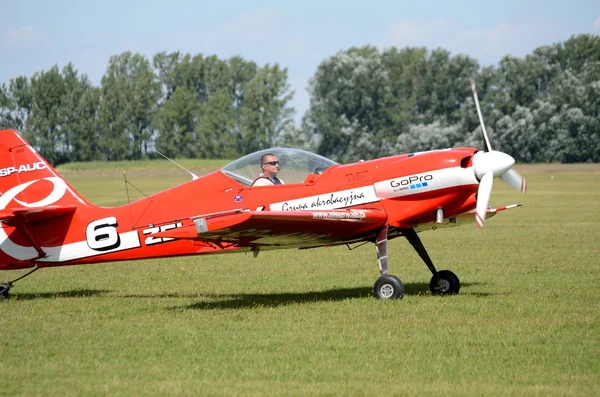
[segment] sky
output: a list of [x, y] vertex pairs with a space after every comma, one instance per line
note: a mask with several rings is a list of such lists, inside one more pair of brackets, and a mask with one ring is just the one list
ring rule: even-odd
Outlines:
[[224, 60], [237, 55], [260, 66], [278, 64], [288, 70], [288, 81], [295, 94], [290, 105], [296, 109], [297, 123], [309, 106], [309, 96], [305, 88], [321, 61], [349, 48], [370, 45], [380, 48], [425, 46], [429, 50], [440, 47], [447, 49], [454, 55], [461, 53], [477, 59], [482, 66], [496, 65], [507, 53], [521, 58], [540, 46], [564, 41], [577, 34], [600, 34], [600, 0], [554, 0], [452, 1], [350, 0], [254, 1], [114, 0], [93, 1], [77, 0], [0, 0], [0, 85], [20, 75], [30, 77], [57, 64], [60, 69], [71, 61], [80, 74], [87, 74], [93, 84], [98, 86], [108, 64], [109, 57], [127, 51], [144, 54], [150, 61], [156, 53], [179, 51], [192, 54], [215, 55]]

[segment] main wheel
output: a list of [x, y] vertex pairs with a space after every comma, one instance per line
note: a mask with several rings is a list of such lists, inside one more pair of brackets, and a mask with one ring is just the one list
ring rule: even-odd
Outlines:
[[441, 295], [445, 295], [458, 294], [460, 289], [460, 281], [458, 277], [452, 272], [448, 270], [442, 270], [438, 272], [439, 279], [433, 276], [430, 283], [430, 289], [432, 294]]
[[5, 299], [9, 298], [10, 295], [9, 294], [10, 286], [4, 285], [5, 284], [0, 284], [0, 299]]
[[373, 294], [376, 298], [389, 300], [394, 299], [402, 298], [404, 294], [404, 286], [400, 279], [393, 275], [384, 275], [378, 278], [373, 287]]

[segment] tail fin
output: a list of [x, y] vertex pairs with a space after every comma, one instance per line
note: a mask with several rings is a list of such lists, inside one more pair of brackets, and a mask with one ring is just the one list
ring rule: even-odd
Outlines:
[[53, 206], [91, 205], [82, 198], [28, 143], [16, 130], [0, 130], [0, 211], [8, 207], [12, 209]]

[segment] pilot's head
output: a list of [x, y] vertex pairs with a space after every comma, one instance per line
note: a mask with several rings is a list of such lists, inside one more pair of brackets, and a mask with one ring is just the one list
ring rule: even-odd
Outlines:
[[262, 173], [266, 176], [270, 178], [275, 177], [280, 170], [279, 160], [276, 155], [270, 153], [266, 153], [261, 158], [261, 165]]

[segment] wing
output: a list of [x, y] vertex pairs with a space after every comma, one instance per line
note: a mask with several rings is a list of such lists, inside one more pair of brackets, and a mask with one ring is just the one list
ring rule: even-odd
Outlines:
[[387, 215], [384, 211], [373, 209], [363, 210], [299, 211], [241, 211], [198, 218], [190, 225], [156, 234], [155, 237], [185, 239], [217, 243], [233, 243], [241, 247], [271, 247], [275, 248], [296, 247], [313, 247], [365, 240], [374, 236], [374, 232], [385, 224], [387, 220]]
[[[418, 232], [429, 230], [436, 230], [442, 228], [459, 226], [472, 223], [475, 223], [475, 216], [476, 210], [474, 209], [464, 213], [444, 220], [443, 223], [431, 222], [420, 223], [414, 226], [414, 229]], [[521, 206], [523, 204], [515, 204], [497, 208], [488, 208], [486, 212], [486, 219], [495, 216], [499, 212]]]

